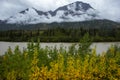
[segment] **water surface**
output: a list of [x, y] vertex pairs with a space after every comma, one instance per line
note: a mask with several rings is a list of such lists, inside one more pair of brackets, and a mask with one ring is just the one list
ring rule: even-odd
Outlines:
[[[21, 51], [22, 50], [26, 48], [27, 48], [27, 42], [0, 42], [0, 55], [6, 54], [5, 53], [10, 45], [11, 49], [12, 47], [12, 51], [15, 47], [16, 46], [18, 45]], [[97, 54], [104, 52], [106, 52], [111, 45], [116, 45], [120, 46], [120, 42], [102, 42], [98, 43], [94, 43], [89, 47], [91, 48], [95, 48], [96, 45], [96, 50]], [[69, 49], [68, 48], [73, 44], [75, 43], [40, 43], [41, 47], [44, 48], [47, 46], [53, 48], [55, 46], [56, 46], [58, 50], [60, 47], [61, 46], [65, 46], [63, 48]]]

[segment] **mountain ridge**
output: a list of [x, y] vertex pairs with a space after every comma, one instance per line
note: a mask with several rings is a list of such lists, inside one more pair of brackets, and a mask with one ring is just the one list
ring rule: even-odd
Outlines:
[[104, 29], [102, 30], [106, 29], [110, 30], [108, 29], [119, 29], [120, 27], [120, 23], [115, 22], [110, 20], [102, 19], [104, 20], [92, 20], [88, 21], [76, 22], [64, 22], [60, 23], [56, 22], [50, 23], [45, 23], [31, 24], [4, 24], [6, 23], [0, 24], [0, 31], [16, 30], [40, 30], [53, 29], [58, 27], [68, 29], [72, 28], [73, 30], [74, 28], [78, 29], [82, 27], [84, 29], [97, 29], [95, 28], [100, 29]]
[[45, 23], [60, 22], [68, 22], [83, 21], [96, 19], [100, 19], [98, 11], [93, 8], [90, 4], [79, 1], [75, 1], [77, 2], [71, 3], [67, 5], [62, 6], [53, 11], [48, 11], [46, 12], [38, 10], [32, 7], [33, 8], [28, 8], [11, 17], [7, 19], [7, 23], [15, 23], [22, 24], [20, 23], [26, 24], [30, 24]]

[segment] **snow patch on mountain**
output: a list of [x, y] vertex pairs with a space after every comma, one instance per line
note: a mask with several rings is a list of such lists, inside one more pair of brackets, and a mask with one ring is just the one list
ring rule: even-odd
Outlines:
[[74, 3], [73, 3], [60, 7], [54, 11], [47, 11], [49, 12], [40, 11], [34, 8], [29, 8], [20, 12], [17, 14], [11, 17], [7, 20], [7, 23], [11, 23], [11, 24], [15, 23], [19, 24], [23, 23], [21, 24], [30, 24], [45, 23], [60, 22], [67, 22], [82, 21], [96, 19], [100, 19], [99, 12], [91, 7], [89, 4], [78, 1]]

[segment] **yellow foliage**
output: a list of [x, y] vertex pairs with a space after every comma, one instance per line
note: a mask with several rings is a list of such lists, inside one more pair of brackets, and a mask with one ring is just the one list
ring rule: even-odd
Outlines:
[[[95, 49], [94, 49], [92, 53], [92, 55], [86, 55], [85, 59], [82, 62], [82, 59], [80, 57], [76, 58], [72, 57], [74, 56], [69, 56], [67, 57], [67, 61], [66, 66], [64, 62], [64, 58], [62, 54], [58, 54], [58, 59], [51, 62], [50, 63], [50, 68], [49, 70], [47, 66], [43, 66], [39, 68], [37, 66], [33, 68], [35, 69], [34, 71], [36, 72], [33, 72], [34, 74], [33, 78], [30, 80], [34, 79], [33, 80], [48, 80], [46, 79], [52, 80], [56, 80], [60, 79], [67, 80], [102, 80], [106, 79], [115, 80], [119, 80], [120, 72], [120, 67], [117, 63], [116, 65], [116, 59], [112, 58], [108, 59], [110, 60], [108, 62], [105, 56], [105, 53], [104, 53], [98, 57], [97, 57]], [[38, 61], [36, 58], [36, 62], [34, 59], [32, 63], [32, 64], [36, 65]], [[35, 79], [35, 77], [39, 77], [37, 78]]]
[[[67, 57], [62, 54], [64, 53], [58, 53], [57, 58], [49, 63], [49, 66], [42, 64], [40, 64], [44, 66], [38, 66], [38, 63], [40, 60], [38, 56], [39, 54], [37, 49], [35, 49], [33, 55], [33, 59], [32, 57], [30, 66], [29, 75], [29, 80], [120, 80], [120, 64], [118, 63], [120, 59], [119, 58], [119, 53], [118, 51], [116, 56], [114, 55], [112, 57], [110, 57], [106, 56], [106, 53], [104, 53], [98, 56], [96, 53], [95, 49], [93, 49], [91, 54], [86, 54], [83, 59], [81, 56], [74, 57], [76, 56], [74, 56], [68, 55]], [[17, 79], [16, 74], [17, 71], [13, 70], [9, 71], [11, 72], [5, 74], [7, 80], [15, 80]], [[112, 46], [110, 49], [110, 55], [111, 56], [111, 54], [115, 54], [115, 50]], [[24, 57], [25, 59], [28, 58], [28, 53], [24, 53]], [[6, 60], [7, 58], [7, 56], [3, 56], [3, 59]]]
[[7, 73], [7, 78], [6, 76], [7, 80], [16, 80], [16, 74], [14, 70], [10, 71], [12, 72]]

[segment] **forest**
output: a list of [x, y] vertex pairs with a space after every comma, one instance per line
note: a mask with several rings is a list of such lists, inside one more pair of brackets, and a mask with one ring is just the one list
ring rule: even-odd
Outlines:
[[0, 41], [18, 42], [27, 42], [31, 40], [37, 41], [37, 39], [40, 39], [41, 42], [79, 42], [80, 39], [87, 33], [92, 37], [94, 42], [105, 42], [120, 41], [120, 23], [112, 22], [114, 21], [104, 20], [93, 20], [89, 21], [77, 22], [71, 22], [55, 23], [48, 23], [30, 24], [0, 24]]
[[0, 56], [0, 80], [120, 80], [120, 47], [115, 45], [111, 45], [107, 52], [99, 53], [101, 54], [96, 54], [96, 46], [94, 49], [90, 49], [89, 46], [91, 45], [92, 41], [91, 42], [91, 37], [89, 37], [89, 34], [86, 34], [85, 36], [81, 38], [78, 48], [74, 47], [77, 45], [75, 44], [74, 43], [71, 47], [70, 46], [68, 51], [61, 46], [60, 49], [56, 49], [56, 47], [53, 48], [55, 49], [50, 49], [49, 47], [43, 48], [40, 47], [40, 42], [34, 43], [33, 41], [28, 43], [27, 48], [22, 51], [19, 48], [17, 45], [13, 51], [11, 48], [10, 46], [9, 48], [4, 55]]
[[66, 29], [58, 27], [55, 28], [42, 30], [37, 29], [39, 30], [14, 30], [4, 31], [0, 31], [0, 41], [4, 41], [19, 42], [27, 42], [31, 40], [36, 41], [38, 40], [36, 39], [40, 39], [41, 42], [79, 42], [80, 39], [87, 33], [91, 36], [94, 42], [111, 42], [120, 41], [120, 28], [112, 29], [97, 29], [93, 28], [95, 29], [88, 28], [84, 29], [86, 28], [76, 28], [78, 29], [70, 28]]

